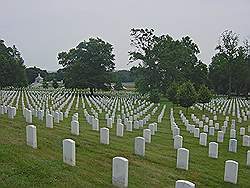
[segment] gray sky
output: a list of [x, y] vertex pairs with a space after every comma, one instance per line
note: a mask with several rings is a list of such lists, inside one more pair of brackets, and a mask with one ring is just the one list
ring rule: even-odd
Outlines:
[[214, 48], [218, 42], [219, 36], [225, 29], [230, 29], [239, 34], [244, 39], [246, 38], [250, 39], [250, 0], [144, 0], [75, 0], [0, 0], [0, 38], [5, 40], [7, 45], [11, 45], [15, 44], [21, 52], [27, 66], [35, 66], [52, 71], [56, 70], [60, 67], [57, 61], [57, 56], [58, 52], [64, 51], [76, 46], [81, 40], [86, 40], [90, 37], [99, 37], [109, 42], [114, 45], [114, 52], [116, 56], [116, 69], [127, 69], [133, 65], [127, 65], [128, 59], [128, 52], [130, 48], [130, 39], [129, 32], [131, 28], [145, 27], [155, 29], [156, 34], [168, 34], [177, 39], [189, 35], [199, 46], [201, 53], [199, 57], [204, 63], [209, 64], [214, 53]]

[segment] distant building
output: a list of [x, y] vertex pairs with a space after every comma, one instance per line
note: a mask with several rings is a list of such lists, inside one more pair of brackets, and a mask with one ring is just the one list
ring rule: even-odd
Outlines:
[[42, 87], [43, 83], [43, 79], [38, 72], [38, 76], [34, 79], [36, 80], [31, 84], [31, 87]]

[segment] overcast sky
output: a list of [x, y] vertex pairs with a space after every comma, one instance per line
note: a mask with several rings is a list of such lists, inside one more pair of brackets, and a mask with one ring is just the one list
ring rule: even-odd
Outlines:
[[128, 52], [130, 48], [130, 39], [129, 32], [131, 28], [154, 28], [157, 35], [168, 34], [174, 38], [179, 39], [184, 36], [189, 35], [199, 46], [201, 53], [199, 57], [204, 63], [209, 64], [213, 55], [215, 52], [214, 48], [218, 42], [219, 36], [225, 29], [230, 29], [239, 34], [241, 39], [250, 38], [250, 0], [143, 0], [54, 0], [0, 0], [0, 38], [5, 40], [7, 45], [11, 45], [15, 44], [21, 52], [27, 66], [36, 66], [50, 71], [54, 71], [60, 68], [57, 61], [57, 54], [76, 46], [81, 41], [86, 40], [90, 37], [99, 37], [109, 42], [114, 45], [114, 52], [116, 56], [116, 69], [128, 69], [133, 65], [127, 65], [128, 61]]

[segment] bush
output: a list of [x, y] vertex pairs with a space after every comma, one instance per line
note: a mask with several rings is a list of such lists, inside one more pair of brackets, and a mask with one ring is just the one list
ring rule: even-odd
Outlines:
[[196, 102], [197, 98], [197, 94], [195, 89], [193, 85], [190, 81], [186, 81], [188, 82], [185, 82], [181, 85], [179, 86], [177, 94], [179, 102], [182, 107], [188, 108], [194, 104]]
[[177, 93], [178, 89], [178, 84], [174, 82], [168, 87], [167, 92], [167, 97], [173, 104], [173, 105], [178, 103]]

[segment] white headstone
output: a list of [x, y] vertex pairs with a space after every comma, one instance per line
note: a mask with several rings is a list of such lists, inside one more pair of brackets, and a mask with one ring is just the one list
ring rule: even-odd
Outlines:
[[188, 170], [189, 156], [189, 150], [184, 148], [179, 148], [177, 151], [177, 168], [181, 169]]
[[97, 118], [95, 118], [93, 119], [92, 130], [94, 130], [98, 131], [99, 129], [99, 119]]
[[27, 109], [26, 112], [26, 122], [28, 123], [32, 123], [32, 111]]
[[250, 150], [248, 150], [247, 153], [247, 166], [250, 166]]
[[35, 150], [37, 147], [37, 138], [36, 127], [33, 125], [29, 125], [27, 126], [26, 127], [26, 137], [27, 145], [28, 145], [34, 148]]
[[215, 123], [215, 129], [218, 130], [219, 130], [219, 123]]
[[209, 126], [213, 126], [213, 120], [209, 120]]
[[54, 119], [55, 123], [59, 123], [60, 117], [59, 116], [59, 112], [56, 111], [54, 114]]
[[174, 149], [177, 149], [182, 148], [183, 142], [183, 137], [179, 135], [176, 135], [174, 138]]
[[230, 139], [229, 142], [229, 151], [232, 152], [236, 153], [237, 151], [237, 140], [235, 139]]
[[217, 142], [222, 143], [224, 139], [224, 135], [223, 131], [218, 131], [217, 134]]
[[71, 121], [71, 134], [75, 135], [79, 135], [79, 122], [77, 121]]
[[245, 129], [246, 128], [242, 127], [240, 129], [240, 134], [241, 136], [245, 135]]
[[242, 139], [242, 146], [250, 147], [250, 136], [246, 135], [244, 135]]
[[218, 143], [214, 142], [210, 142], [209, 145], [209, 157], [214, 158], [218, 158]]
[[107, 118], [107, 127], [112, 128], [112, 118]]
[[200, 140], [199, 141], [200, 145], [206, 146], [207, 144], [207, 134], [205, 133], [200, 133]]
[[194, 128], [194, 136], [195, 138], [199, 138], [200, 136], [200, 129], [198, 128]]
[[225, 182], [234, 183], [232, 184], [237, 184], [238, 170], [238, 162], [231, 160], [227, 160], [225, 164], [225, 168], [224, 179]]
[[203, 131], [206, 133], [208, 133], [208, 126], [206, 124], [203, 128]]
[[209, 135], [214, 136], [215, 128], [213, 127], [209, 127]]
[[133, 128], [133, 121], [128, 121], [126, 126], [126, 130], [131, 132]]
[[230, 138], [236, 138], [236, 130], [234, 129], [230, 129]]
[[175, 186], [175, 188], [195, 188], [195, 184], [191, 182], [184, 180], [177, 180]]
[[124, 125], [120, 123], [119, 122], [116, 126], [116, 136], [124, 137], [123, 136]]
[[112, 184], [119, 187], [128, 187], [128, 160], [126, 158], [120, 157], [114, 157], [112, 163]]
[[154, 124], [151, 123], [151, 125], [150, 123], [148, 127], [151, 131], [151, 135], [155, 135], [155, 133]]
[[101, 128], [100, 131], [100, 143], [103, 144], [107, 144], [108, 146], [109, 142], [109, 129], [107, 128]]
[[46, 127], [49, 128], [53, 128], [53, 116], [51, 114], [47, 114], [46, 119]]
[[144, 156], [145, 154], [145, 139], [142, 137], [136, 137], [135, 139], [135, 143], [134, 148], [135, 146], [135, 151], [134, 151], [136, 155]]
[[172, 131], [173, 137], [174, 139], [175, 136], [180, 134], [180, 129], [178, 127], [174, 127]]
[[146, 143], [151, 143], [151, 130], [149, 129], [144, 129], [143, 132], [143, 136], [145, 140]]
[[69, 165], [74, 166], [76, 165], [75, 154], [75, 141], [74, 141], [71, 139], [64, 139], [63, 142], [63, 162]]

